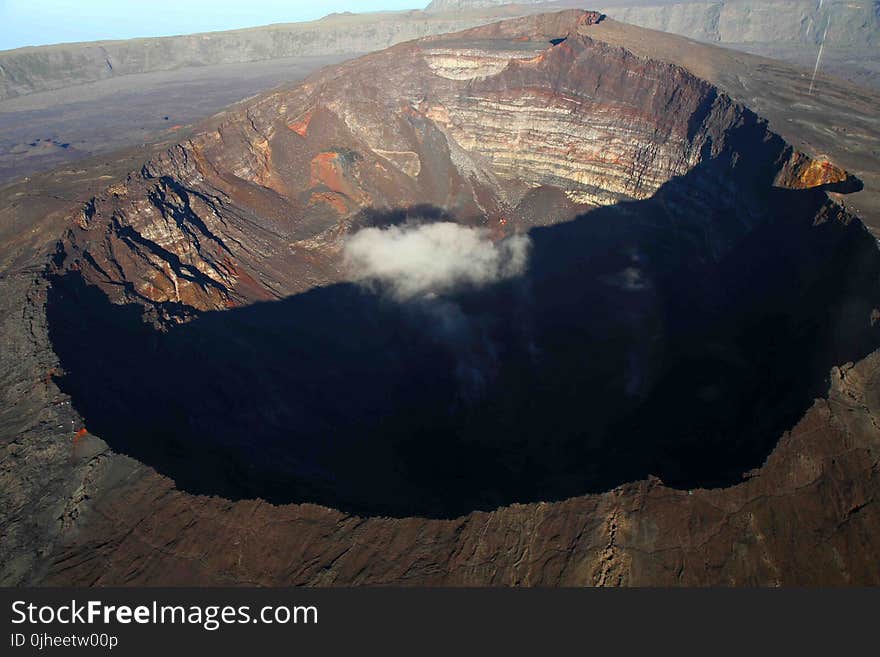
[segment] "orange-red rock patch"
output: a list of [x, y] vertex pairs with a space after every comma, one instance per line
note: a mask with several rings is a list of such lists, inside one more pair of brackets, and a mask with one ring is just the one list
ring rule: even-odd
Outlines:
[[292, 131], [303, 137], [307, 136], [309, 127], [313, 114], [312, 112], [308, 112], [300, 120], [289, 123], [287, 127]]
[[339, 155], [334, 152], [322, 152], [315, 156], [311, 162], [311, 186], [323, 184], [330, 189], [337, 192], [341, 192], [345, 185], [341, 168], [339, 165]]
[[847, 173], [830, 162], [822, 160], [812, 160], [809, 165], [801, 171], [797, 181], [805, 189], [834, 183], [843, 182], [847, 179]]

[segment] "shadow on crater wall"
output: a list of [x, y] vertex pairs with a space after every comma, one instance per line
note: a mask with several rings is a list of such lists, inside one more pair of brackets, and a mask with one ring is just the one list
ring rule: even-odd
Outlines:
[[186, 491], [235, 499], [259, 497], [275, 503], [312, 502], [366, 515], [448, 517], [516, 502], [549, 501], [606, 489], [651, 475], [682, 488], [732, 485], [764, 460], [779, 438], [826, 389], [830, 366], [860, 358], [878, 344], [869, 319], [876, 304], [880, 259], [872, 238], [857, 222], [813, 221], [829, 208], [822, 192], [770, 189], [730, 194], [717, 170], [705, 165], [665, 185], [652, 199], [600, 209], [569, 223], [531, 230], [533, 248], [528, 272], [521, 278], [444, 300], [398, 304], [349, 284], [332, 285], [279, 301], [208, 314], [163, 333], [143, 323], [141, 306], [116, 306], [74, 272], [54, 278], [47, 307], [52, 342], [67, 374], [59, 381], [92, 431], [116, 449], [153, 467]]

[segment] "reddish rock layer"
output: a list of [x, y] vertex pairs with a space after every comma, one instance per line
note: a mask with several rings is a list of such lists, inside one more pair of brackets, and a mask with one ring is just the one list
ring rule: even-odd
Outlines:
[[[257, 299], [282, 297], [338, 278], [338, 241], [359, 214], [420, 205], [437, 206], [465, 221], [496, 224], [503, 218], [508, 231], [566, 219], [590, 207], [650, 197], [663, 183], [727, 149], [730, 136], [755, 123], [756, 137], [767, 130], [747, 111], [677, 66], [646, 60], [578, 33], [600, 17], [592, 12], [566, 12], [500, 23], [449, 36], [407, 43], [332, 69], [291, 90], [273, 93], [218, 117], [203, 130], [94, 199], [72, 218], [65, 250], [87, 278], [114, 297], [179, 303], [195, 309], [221, 308]], [[777, 159], [795, 158], [790, 186], [800, 188], [837, 180], [844, 172], [816, 174], [810, 159], [785, 149], [781, 141]], [[565, 194], [536, 218], [528, 207], [551, 189]]]

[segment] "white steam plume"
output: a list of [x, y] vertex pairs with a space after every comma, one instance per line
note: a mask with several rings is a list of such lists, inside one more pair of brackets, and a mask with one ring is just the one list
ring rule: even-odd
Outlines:
[[406, 301], [446, 294], [463, 287], [481, 287], [522, 274], [527, 263], [530, 241], [527, 236], [512, 236], [496, 242], [491, 240], [486, 230], [447, 222], [426, 224], [409, 224], [381, 229], [369, 228], [359, 231], [348, 240], [345, 249], [346, 260], [350, 271], [356, 280], [369, 283], [378, 283], [398, 301]]

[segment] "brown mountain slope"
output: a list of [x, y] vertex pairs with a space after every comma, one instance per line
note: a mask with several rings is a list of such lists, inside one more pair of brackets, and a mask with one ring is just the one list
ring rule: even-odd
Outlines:
[[[563, 11], [395, 46], [232, 108], [124, 175], [124, 159], [68, 189], [87, 198], [73, 207], [43, 197], [30, 231], [4, 234], [4, 333], [13, 349], [4, 352], [3, 578], [7, 583], [148, 584], [837, 584], [877, 582], [877, 333], [879, 253], [860, 221], [825, 195], [857, 185], [843, 170], [798, 153], [749, 110], [676, 64], [644, 58], [603, 39], [598, 14]], [[516, 279], [411, 305], [350, 285], [344, 245], [366, 227], [396, 225], [414, 231], [414, 219], [478, 228], [491, 244], [529, 234], [529, 268]], [[437, 334], [432, 325], [452, 305], [463, 332]], [[458, 376], [463, 363], [484, 377], [475, 394]]]
[[[699, 41], [786, 61], [813, 70], [820, 43], [824, 42], [821, 69], [866, 87], [878, 88], [878, 40], [880, 36], [880, 14], [876, 0], [719, 0], [606, 0], [592, 7], [620, 22], [679, 35]], [[480, 9], [517, 9], [521, 11], [551, 11], [582, 6], [578, 0], [530, 0], [513, 3], [502, 0], [436, 0], [426, 8], [428, 13], [465, 12]]]

